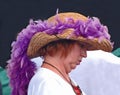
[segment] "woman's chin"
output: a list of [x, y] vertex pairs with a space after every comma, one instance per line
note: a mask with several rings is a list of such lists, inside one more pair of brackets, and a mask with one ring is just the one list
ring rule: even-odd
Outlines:
[[73, 65], [72, 68], [73, 69], [75, 69], [77, 65]]

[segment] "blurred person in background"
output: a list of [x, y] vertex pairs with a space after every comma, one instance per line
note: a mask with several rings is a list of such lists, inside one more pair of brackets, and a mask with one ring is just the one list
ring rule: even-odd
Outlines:
[[9, 79], [7, 75], [6, 69], [5, 69], [1, 67], [0, 68], [0, 78], [1, 86], [2, 90], [1, 88], [2, 94], [3, 95], [10, 95], [11, 90], [10, 89], [9, 83]]

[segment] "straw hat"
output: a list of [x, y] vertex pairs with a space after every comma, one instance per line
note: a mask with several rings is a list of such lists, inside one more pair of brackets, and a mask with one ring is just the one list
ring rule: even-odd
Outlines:
[[[49, 43], [54, 41], [63, 39], [76, 40], [80, 42], [81, 44], [85, 44], [87, 50], [103, 50], [108, 52], [112, 51], [112, 46], [110, 40], [110, 35], [108, 33], [106, 26], [104, 26], [100, 23], [98, 18], [90, 18], [86, 17], [83, 15], [78, 13], [70, 12], [65, 12], [67, 13], [62, 13], [56, 14], [56, 15], [49, 18], [48, 19], [44, 25], [44, 31], [39, 31], [33, 35], [28, 46], [27, 53], [28, 56], [32, 58], [35, 57], [39, 56], [39, 49]], [[39, 27], [39, 24], [38, 25]]]

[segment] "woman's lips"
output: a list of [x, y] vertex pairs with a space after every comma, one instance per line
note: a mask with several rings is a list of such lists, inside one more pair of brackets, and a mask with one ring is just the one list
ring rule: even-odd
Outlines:
[[80, 65], [81, 60], [79, 60], [77, 64], [78, 65]]

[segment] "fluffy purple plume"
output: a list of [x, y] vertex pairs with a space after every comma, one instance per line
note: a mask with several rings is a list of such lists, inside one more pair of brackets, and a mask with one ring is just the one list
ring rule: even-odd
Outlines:
[[[98, 38], [101, 41], [103, 38], [106, 39], [110, 40], [110, 35], [108, 34], [108, 30], [106, 26], [103, 26], [100, 22], [98, 18], [94, 17], [95, 18], [87, 18], [89, 19], [85, 22], [81, 21], [82, 20], [74, 21], [73, 19], [69, 18], [66, 19], [67, 23], [66, 21], [65, 23], [61, 22], [58, 18], [57, 22], [59, 22], [55, 25], [46, 21], [42, 21], [40, 20], [36, 21], [30, 20], [30, 21], [29, 25], [18, 34], [16, 41], [13, 42], [11, 46], [12, 46], [11, 54], [11, 58], [8, 62], [8, 69], [7, 69], [10, 80], [10, 84], [12, 89], [12, 91], [11, 95], [27, 95], [27, 91], [28, 85], [30, 80], [34, 74], [35, 70], [36, 72], [36, 67], [35, 63], [30, 60], [27, 55], [27, 50], [30, 40], [34, 34], [38, 33], [39, 32], [45, 32], [50, 35], [54, 35], [62, 33], [64, 29], [72, 28], [74, 31], [74, 33], [77, 37], [82, 36], [88, 39]], [[73, 22], [71, 23], [67, 24], [69, 23], [67, 22]]]

